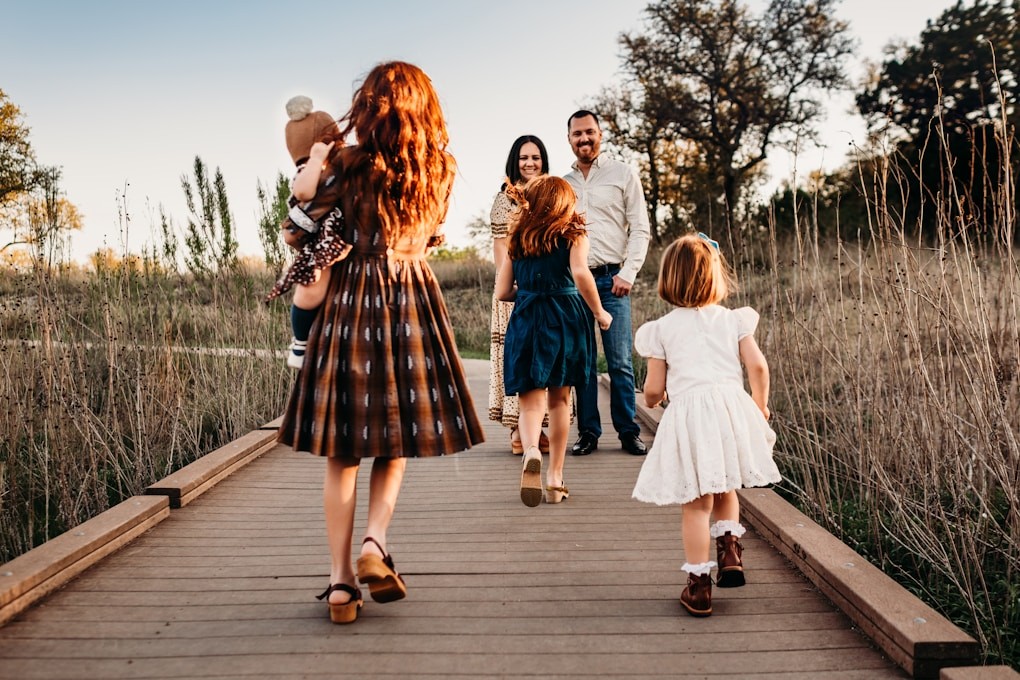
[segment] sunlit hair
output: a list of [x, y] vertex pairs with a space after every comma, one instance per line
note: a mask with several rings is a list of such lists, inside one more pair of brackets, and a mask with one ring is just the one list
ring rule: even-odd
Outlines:
[[350, 110], [340, 119], [341, 135], [345, 139], [353, 130], [358, 143], [345, 154], [348, 159], [352, 188], [362, 200], [374, 200], [380, 220], [391, 244], [405, 237], [419, 238], [428, 234], [445, 219], [456, 169], [455, 159], [445, 150], [450, 139], [439, 101], [430, 79], [420, 68], [408, 63], [395, 61], [379, 64], [371, 70], [355, 93]]
[[576, 197], [572, 188], [564, 179], [549, 175], [541, 175], [531, 179], [521, 187], [510, 184], [506, 189], [507, 195], [519, 207], [510, 220], [507, 248], [511, 259], [519, 259], [547, 254], [555, 250], [557, 238], [563, 238], [572, 244], [587, 234], [584, 221], [575, 211]]
[[695, 234], [689, 234], [679, 238], [667, 247], [661, 256], [658, 284], [658, 294], [664, 300], [678, 307], [696, 308], [719, 303], [725, 299], [729, 293], [736, 290], [736, 280], [723, 256], [712, 244]]
[[[515, 140], [509, 153], [506, 164], [506, 175], [509, 179], [511, 184], [518, 184], [522, 178], [520, 168], [520, 156], [522, 147], [528, 143], [533, 143], [538, 147], [542, 163], [542, 167], [539, 175], [549, 173], [549, 162], [546, 148], [541, 139], [533, 135], [522, 135]], [[501, 190], [505, 189], [505, 183], [501, 188]]]

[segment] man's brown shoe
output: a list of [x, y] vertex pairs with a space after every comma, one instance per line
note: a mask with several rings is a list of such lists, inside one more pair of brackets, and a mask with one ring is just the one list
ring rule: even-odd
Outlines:
[[681, 605], [692, 615], [698, 617], [706, 617], [712, 614], [711, 595], [712, 583], [710, 574], [699, 575], [689, 574], [687, 586], [682, 593], [680, 599]]
[[737, 537], [732, 535], [731, 532], [727, 532], [722, 536], [717, 537], [716, 541], [718, 569], [717, 586], [723, 588], [745, 586], [745, 579], [742, 567], [742, 547]]

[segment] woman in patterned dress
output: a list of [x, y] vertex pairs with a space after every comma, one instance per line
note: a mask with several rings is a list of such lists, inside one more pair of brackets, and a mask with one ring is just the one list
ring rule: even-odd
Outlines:
[[[417, 67], [400, 61], [376, 65], [355, 93], [350, 110], [339, 121], [344, 138], [353, 131], [357, 143], [331, 151], [328, 162], [340, 185], [338, 211], [344, 218], [339, 228], [351, 254], [332, 266], [329, 289], [311, 330], [305, 357], [283, 419], [279, 440], [301, 451], [327, 457], [323, 497], [331, 564], [329, 586], [320, 598], [328, 598], [331, 619], [339, 624], [354, 621], [363, 600], [357, 582], [368, 584], [372, 598], [383, 603], [403, 598], [407, 589], [387, 552], [387, 535], [408, 458], [450, 454], [470, 448], [484, 439], [471, 399], [442, 294], [425, 257], [427, 247], [439, 243], [438, 227], [445, 218], [455, 173], [455, 160], [446, 150], [449, 137], [438, 98], [427, 75]], [[355, 572], [351, 565], [358, 468], [362, 458], [374, 458], [370, 481], [367, 525]]]
[[[494, 294], [492, 298], [490, 354], [489, 419], [510, 430], [511, 450], [514, 455], [522, 455], [524, 450], [518, 429], [519, 405], [517, 395], [506, 395], [504, 391], [503, 369], [504, 345], [507, 326], [514, 306], [513, 302], [502, 302]], [[507, 181], [512, 185], [520, 186], [533, 177], [548, 173], [549, 164], [547, 150], [540, 138], [532, 135], [522, 135], [515, 140], [508, 155], [505, 168]], [[506, 193], [508, 184], [504, 183], [495, 199], [490, 212], [490, 223], [493, 241], [493, 255], [497, 274], [507, 256], [507, 246], [508, 226], [516, 207]], [[548, 439], [543, 431], [540, 442], [540, 449], [547, 453], [549, 446]], [[547, 417], [542, 426], [549, 424]]]

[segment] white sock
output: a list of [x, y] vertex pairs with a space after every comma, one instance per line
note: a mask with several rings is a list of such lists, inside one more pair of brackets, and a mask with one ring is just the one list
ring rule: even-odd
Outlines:
[[694, 564], [686, 563], [681, 567], [682, 571], [689, 573], [687, 574], [702, 576], [710, 573], [712, 568], [716, 567], [717, 563], [714, 561], [702, 562], [704, 563]]
[[715, 538], [723, 536], [728, 532], [735, 537], [740, 538], [746, 531], [745, 527], [737, 521], [731, 520], [720, 520], [711, 526], [710, 531], [710, 537]]

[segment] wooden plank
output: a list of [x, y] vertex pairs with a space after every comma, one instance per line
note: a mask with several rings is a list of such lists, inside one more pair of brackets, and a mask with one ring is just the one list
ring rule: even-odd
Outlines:
[[[601, 635], [640, 634], [702, 635], [709, 636], [732, 633], [748, 634], [763, 631], [800, 631], [846, 629], [846, 617], [834, 611], [821, 612], [745, 614], [735, 617], [712, 617], [696, 623], [677, 616], [598, 617], [582, 618], [562, 616], [543, 617], [542, 624], [544, 628], [557, 634]], [[313, 616], [288, 618], [283, 626], [280, 618], [237, 620], [227, 629], [219, 621], [191, 621], [186, 625], [167, 625], [166, 621], [146, 622], [94, 621], [87, 627], [68, 627], [64, 622], [50, 621], [12, 622], [5, 628], [3, 638], [8, 640], [45, 639], [83, 640], [108, 638], [121, 639], [144, 638], [193, 638], [272, 635], [286, 637], [322, 633], [322, 618], [312, 612]], [[441, 628], [445, 636], [488, 634], [526, 634], [535, 632], [535, 619], [530, 616], [491, 618], [444, 618]], [[433, 635], [437, 624], [431, 617], [403, 616], [387, 620], [387, 635]]]
[[[385, 630], [385, 619], [379, 617], [374, 635], [365, 630], [350, 651], [377, 655], [426, 654], [460, 655], [468, 646], [471, 652], [493, 656], [504, 654], [562, 654], [591, 655], [605, 650], [605, 640], [602, 635], [582, 635], [551, 630], [539, 635], [533, 630], [520, 634], [464, 634], [471, 642], [467, 646], [461, 636], [394, 635]], [[148, 659], [169, 656], [209, 657], [225, 653], [248, 656], [272, 654], [317, 655], [335, 651], [336, 640], [320, 635], [290, 636], [271, 634], [262, 636], [218, 636], [201, 638], [93, 639], [76, 656], [83, 659]], [[758, 631], [743, 638], [729, 635], [692, 635], [683, 648], [687, 654], [733, 654], [786, 651], [867, 649], [867, 642], [851, 631], [844, 628], [824, 631]], [[0, 656], [8, 660], [43, 657], [56, 658], [66, 654], [64, 639], [22, 639], [18, 640], [0, 640]], [[631, 655], [651, 655], [670, 649], [677, 633], [620, 633], [614, 636], [616, 645]]]
[[[76, 626], [89, 626], [98, 622], [179, 622], [185, 625], [204, 621], [283, 620], [298, 618], [325, 619], [326, 608], [313, 598], [321, 589], [305, 589], [293, 592], [280, 602], [209, 605], [202, 602], [185, 604], [169, 603], [167, 597], [162, 598], [160, 606], [149, 604], [134, 606], [110, 605], [99, 608], [92, 606], [70, 606], [63, 604], [64, 590], [46, 604], [45, 611], [35, 609], [24, 612], [18, 621], [32, 622], [58, 617], [74, 621]], [[680, 618], [690, 625], [676, 598], [660, 596], [651, 600], [560, 601], [546, 602], [508, 601], [483, 603], [471, 601], [452, 602], [442, 598], [434, 600], [410, 596], [390, 611], [399, 618], [433, 621], [433, 632], [441, 635], [444, 625], [436, 621], [452, 618], [472, 620], [528, 617], [534, 621], [552, 618], [613, 618], [626, 621], [634, 617], [655, 617]], [[833, 605], [814, 593], [784, 600], [745, 599], [738, 602], [722, 600], [718, 602], [720, 616], [705, 621], [724, 621], [731, 615], [796, 615], [834, 611]], [[6, 637], [6, 629], [0, 629], [0, 638]]]
[[148, 487], [144, 493], [148, 495], [163, 495], [168, 497], [172, 508], [183, 507], [230, 474], [276, 446], [275, 433], [271, 431], [255, 430], [206, 455]]
[[941, 669], [939, 680], [1020, 680], [1020, 673], [1008, 666], [1001, 665], [993, 666], [967, 666]]
[[44, 596], [63, 585], [90, 566], [169, 516], [168, 499], [134, 496], [53, 539], [0, 566], [0, 624], [4, 623]]
[[278, 431], [283, 419], [282, 415], [269, 422], [262, 425], [259, 429], [264, 430], [269, 430]]
[[195, 658], [177, 655], [145, 659], [143, 663], [128, 663], [122, 659], [53, 659], [44, 668], [28, 660], [12, 659], [5, 661], [3, 673], [12, 678], [50, 680], [87, 677], [122, 678], [191, 677], [200, 662], [203, 675], [290, 676], [300, 667], [299, 674], [359, 678], [392, 675], [408, 677], [409, 673], [470, 677], [487, 674], [509, 677], [569, 674], [575, 677], [630, 677], [641, 673], [685, 677], [702, 677], [709, 674], [739, 677], [750, 671], [761, 673], [781, 673], [790, 668], [821, 675], [847, 670], [881, 669], [886, 666], [883, 660], [862, 655], [857, 648], [829, 650], [826, 656], [802, 651], [779, 651], [738, 654], [667, 652], [639, 655], [620, 654], [616, 649], [590, 654], [573, 654], [567, 659], [561, 653], [482, 654], [469, 652], [456, 654], [412, 653], [400, 654], [357, 654], [357, 645], [374, 637], [350, 633], [333, 632], [336, 639], [330, 652], [312, 655], [268, 654], [248, 655], [222, 654]]

